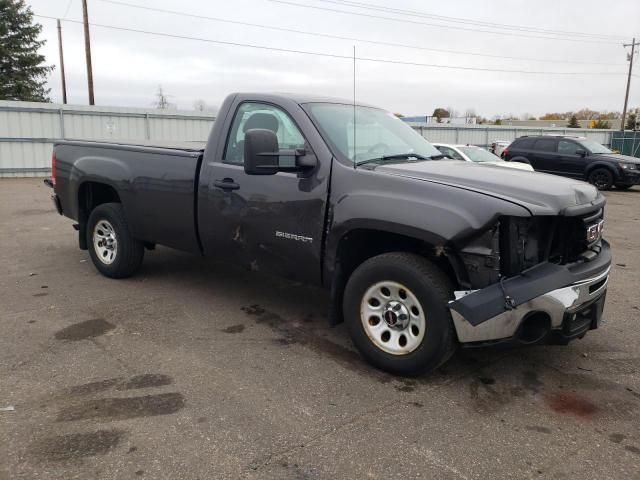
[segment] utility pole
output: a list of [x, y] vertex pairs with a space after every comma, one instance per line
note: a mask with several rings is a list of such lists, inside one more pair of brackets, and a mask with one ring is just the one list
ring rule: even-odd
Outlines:
[[84, 35], [85, 43], [86, 64], [87, 70], [88, 90], [89, 102], [90, 106], [95, 104], [94, 97], [93, 77], [92, 68], [90, 38], [88, 16], [87, 4], [87, 0], [82, 0], [83, 12]]
[[640, 40], [638, 43], [634, 37], [631, 44], [623, 44], [624, 47], [631, 47], [631, 53], [628, 57], [629, 63], [628, 77], [627, 81], [625, 97], [622, 118], [621, 130], [624, 131], [625, 127], [626, 116], [627, 110], [629, 93], [632, 74], [633, 63], [635, 51], [635, 47], [640, 45]]
[[62, 85], [63, 103], [67, 105], [67, 100], [66, 81], [64, 65], [63, 46], [62, 39], [61, 24], [60, 19], [57, 19], [58, 42], [59, 44], [59, 58], [61, 75]]

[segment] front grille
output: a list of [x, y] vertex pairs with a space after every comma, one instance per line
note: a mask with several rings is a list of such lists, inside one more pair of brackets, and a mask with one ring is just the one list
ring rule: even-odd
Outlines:
[[503, 217], [500, 221], [499, 227], [500, 245], [500, 273], [504, 276], [516, 275], [529, 268], [546, 261], [558, 264], [566, 264], [578, 261], [588, 261], [599, 253], [602, 239], [598, 238], [594, 241], [587, 241], [587, 230], [590, 226], [599, 224], [603, 218], [603, 208], [598, 208], [579, 216], [542, 216], [530, 218], [510, 217]]
[[597, 225], [603, 220], [603, 209], [599, 208], [584, 215], [572, 217], [557, 217], [557, 226], [550, 236], [551, 242], [549, 250], [548, 260], [554, 263], [562, 264], [571, 263], [581, 260], [587, 260], [599, 253], [601, 240], [599, 235], [595, 240], [589, 241], [587, 237], [587, 231], [590, 226]]

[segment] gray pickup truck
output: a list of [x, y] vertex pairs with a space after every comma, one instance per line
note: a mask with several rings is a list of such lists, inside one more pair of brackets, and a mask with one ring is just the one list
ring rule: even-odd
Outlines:
[[611, 260], [609, 245], [602, 237], [604, 198], [594, 187], [583, 182], [550, 175], [489, 167], [449, 160], [411, 128], [384, 110], [335, 99], [296, 95], [232, 94], [224, 101], [205, 148], [171, 148], [79, 141], [59, 141], [54, 146], [51, 184], [58, 212], [76, 221], [80, 249], [88, 249], [96, 269], [111, 278], [132, 276], [141, 266], [143, 255], [157, 244], [233, 262], [257, 270], [324, 287], [331, 292], [330, 318], [333, 324], [346, 320], [353, 342], [365, 358], [379, 368], [399, 374], [416, 374], [434, 369], [448, 359], [458, 345], [477, 346], [505, 342], [564, 344], [600, 326]]

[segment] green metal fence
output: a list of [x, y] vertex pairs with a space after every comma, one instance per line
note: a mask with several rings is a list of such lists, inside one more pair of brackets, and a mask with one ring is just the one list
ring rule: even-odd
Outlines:
[[640, 158], [640, 131], [615, 131], [612, 135], [610, 148], [623, 154], [638, 157]]

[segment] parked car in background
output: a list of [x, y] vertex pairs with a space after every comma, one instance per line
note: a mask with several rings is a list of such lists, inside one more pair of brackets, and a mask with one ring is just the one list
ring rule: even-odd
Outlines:
[[615, 153], [598, 142], [581, 137], [540, 135], [542, 136], [524, 136], [515, 140], [504, 152], [504, 159], [510, 162], [526, 163], [531, 165], [536, 171], [544, 172], [587, 181], [601, 190], [609, 190], [614, 184], [618, 189], [625, 190], [632, 186], [640, 183], [640, 158]]
[[434, 143], [433, 145], [444, 155], [452, 159], [478, 163], [480, 164], [511, 168], [530, 171], [534, 170], [531, 166], [525, 163], [513, 163], [507, 162], [492, 153], [479, 147], [470, 145], [455, 145]]
[[491, 145], [489, 149], [490, 152], [499, 157], [502, 157], [502, 154], [505, 148], [509, 146], [511, 142], [509, 141], [495, 140]]

